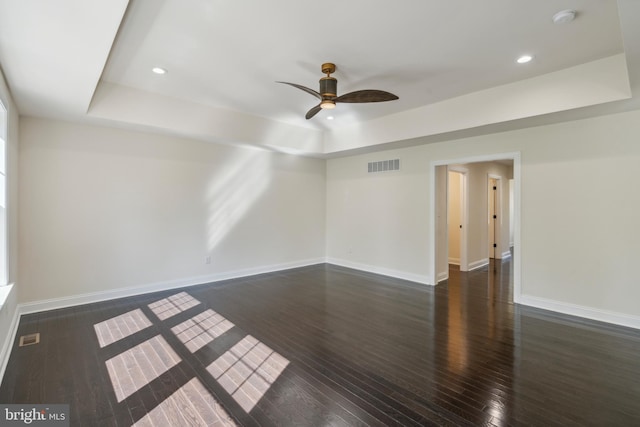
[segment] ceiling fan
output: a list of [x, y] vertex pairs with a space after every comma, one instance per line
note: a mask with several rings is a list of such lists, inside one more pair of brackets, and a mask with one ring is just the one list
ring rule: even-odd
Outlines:
[[309, 119], [316, 115], [321, 109], [331, 109], [335, 108], [337, 102], [350, 103], [358, 103], [381, 102], [395, 100], [399, 99], [398, 96], [388, 92], [379, 90], [362, 90], [351, 92], [337, 97], [337, 79], [330, 75], [335, 72], [336, 68], [335, 64], [331, 63], [324, 63], [321, 68], [322, 72], [327, 75], [319, 80], [320, 88], [319, 92], [298, 84], [286, 82], [276, 82], [292, 86], [302, 90], [316, 97], [320, 100], [320, 104], [310, 109], [306, 114], [306, 119]]

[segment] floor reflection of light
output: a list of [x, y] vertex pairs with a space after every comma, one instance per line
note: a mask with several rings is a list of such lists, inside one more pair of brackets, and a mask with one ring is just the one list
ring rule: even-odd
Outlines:
[[117, 400], [120, 402], [180, 362], [180, 358], [165, 340], [165, 339], [158, 335], [106, 361], [106, 365]]
[[288, 365], [289, 361], [252, 336], [247, 336], [207, 367], [208, 371], [236, 401], [247, 413], [253, 408]]
[[201, 303], [186, 292], [182, 292], [149, 304], [148, 306], [160, 320], [164, 320], [199, 304]]
[[447, 339], [447, 359], [449, 369], [455, 372], [461, 373], [468, 367], [467, 329], [463, 313], [461, 291], [459, 286], [454, 285], [449, 287], [448, 312]]
[[194, 378], [166, 399], [133, 425], [139, 427], [148, 426], [236, 426], [234, 421], [219, 403], [215, 400], [198, 379]]
[[151, 322], [147, 318], [140, 309], [137, 309], [121, 315], [93, 325], [101, 348], [106, 346], [146, 328], [151, 326]]
[[[493, 418], [490, 420], [492, 425], [500, 426], [508, 424], [505, 421], [505, 414], [503, 410], [505, 406], [504, 402], [501, 402], [497, 397], [490, 400], [485, 410]], [[493, 389], [491, 391], [491, 395], [498, 396], [501, 394], [501, 390]]]
[[211, 252], [218, 244], [234, 226], [247, 212], [256, 199], [267, 189], [270, 179], [268, 164], [270, 160], [269, 154], [261, 151], [247, 150], [244, 157], [230, 162], [226, 170], [218, 171], [215, 178], [211, 183], [207, 196], [210, 214], [208, 222], [208, 247]]
[[184, 322], [170, 329], [192, 353], [203, 347], [232, 328], [234, 324], [213, 310], [209, 309], [204, 312], [199, 314]]

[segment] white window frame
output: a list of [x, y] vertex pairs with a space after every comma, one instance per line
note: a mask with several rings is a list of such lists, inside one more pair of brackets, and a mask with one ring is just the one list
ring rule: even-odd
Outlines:
[[0, 176], [4, 177], [3, 184], [4, 188], [0, 188], [0, 199], [4, 194], [4, 200], [0, 200], [0, 206], [4, 206], [4, 217], [0, 223], [0, 227], [4, 230], [0, 230], [0, 236], [4, 235], [4, 239], [0, 238], [0, 253], [4, 255], [0, 261], [0, 286], [5, 286], [9, 284], [9, 276], [8, 272], [9, 266], [8, 228], [7, 224], [8, 210], [8, 199], [7, 194], [8, 190], [7, 169], [7, 163], [8, 125], [8, 112], [1, 99], [0, 101], [0, 148], [3, 152], [0, 155], [1, 160], [0, 165]]

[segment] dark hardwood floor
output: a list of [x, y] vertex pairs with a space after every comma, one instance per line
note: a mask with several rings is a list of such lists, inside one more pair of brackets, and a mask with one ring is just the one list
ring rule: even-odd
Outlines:
[[41, 332], [40, 344], [19, 348], [16, 341], [0, 390], [1, 403], [70, 403], [72, 425], [223, 425], [227, 419], [240, 425], [343, 426], [366, 425], [574, 425], [623, 426], [640, 425], [640, 331], [567, 316], [512, 304], [511, 263], [498, 261], [481, 270], [463, 274], [452, 267], [449, 281], [434, 288], [330, 265], [321, 265], [24, 316], [17, 335]]

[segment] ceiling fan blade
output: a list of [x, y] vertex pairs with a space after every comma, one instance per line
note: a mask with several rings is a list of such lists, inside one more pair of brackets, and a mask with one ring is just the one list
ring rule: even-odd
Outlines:
[[307, 112], [305, 117], [306, 117], [307, 120], [311, 118], [317, 114], [322, 108], [321, 107], [319, 103], [318, 105], [312, 108]]
[[293, 83], [277, 81], [277, 83], [280, 83], [289, 85], [295, 87], [308, 93], [316, 97], [321, 100], [322, 100], [322, 96], [316, 91], [312, 89], [308, 88], [304, 86]]
[[379, 90], [360, 90], [345, 94], [333, 99], [334, 102], [354, 103], [358, 103], [381, 102], [395, 100], [399, 99], [398, 96], [388, 92]]

